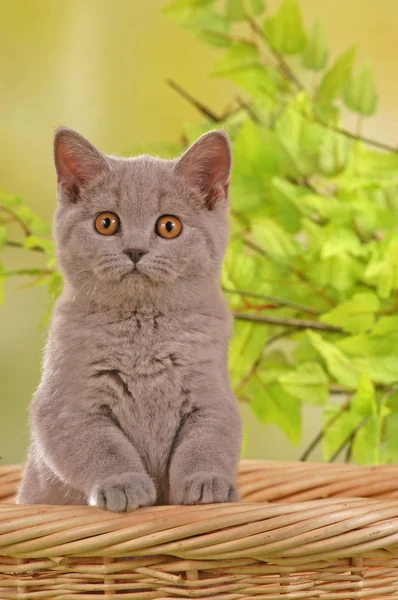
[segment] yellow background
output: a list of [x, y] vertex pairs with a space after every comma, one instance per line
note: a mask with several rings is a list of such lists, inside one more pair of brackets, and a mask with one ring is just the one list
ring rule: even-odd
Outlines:
[[[0, 0], [0, 190], [21, 195], [44, 219], [50, 219], [54, 208], [55, 183], [52, 162], [52, 136], [55, 127], [62, 124], [77, 129], [106, 153], [123, 153], [134, 147], [157, 141], [174, 141], [178, 138], [183, 122], [200, 120], [199, 114], [164, 83], [167, 77], [173, 78], [216, 111], [222, 111], [234, 92], [233, 86], [222, 80], [208, 78], [207, 74], [218, 51], [195, 39], [161, 12], [165, 0]], [[397, 51], [398, 1], [392, 0], [300, 0], [307, 28], [318, 18], [324, 23], [333, 57], [355, 43], [360, 44], [357, 64], [370, 59], [375, 71], [377, 86], [381, 97], [378, 116], [365, 122], [364, 134], [395, 144], [398, 139], [397, 100], [398, 96]], [[0, 465], [23, 460], [28, 438], [28, 402], [39, 380], [41, 356], [46, 331], [37, 327], [46, 307], [47, 295], [45, 288], [17, 289], [25, 281], [13, 281], [6, 285], [6, 304], [0, 308]], [[297, 457], [300, 450], [290, 446], [278, 429], [260, 425], [247, 409], [243, 409], [247, 434], [246, 457], [286, 459]], [[39, 265], [39, 258], [16, 249], [6, 251], [2, 257], [9, 268]], [[319, 426], [319, 413], [315, 408], [305, 412], [303, 447]], [[268, 0], [269, 11], [273, 11], [279, 4], [279, 0]], [[354, 126], [348, 116], [346, 126]]]

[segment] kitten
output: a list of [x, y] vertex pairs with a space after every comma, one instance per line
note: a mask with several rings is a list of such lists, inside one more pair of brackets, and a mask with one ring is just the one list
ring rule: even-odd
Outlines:
[[241, 425], [237, 404], [231, 391], [227, 369], [227, 347], [232, 322], [220, 289], [219, 276], [228, 236], [228, 189], [231, 161], [229, 140], [223, 132], [213, 131], [202, 136], [178, 160], [162, 160], [148, 156], [124, 159], [102, 154], [77, 132], [61, 128], [55, 135], [54, 151], [58, 185], [58, 206], [55, 214], [54, 229], [58, 258], [66, 285], [55, 306], [45, 354], [42, 379], [31, 405], [31, 445], [18, 495], [17, 503], [88, 504], [118, 512], [161, 503], [188, 504], [236, 501], [238, 496], [235, 478], [241, 439]]

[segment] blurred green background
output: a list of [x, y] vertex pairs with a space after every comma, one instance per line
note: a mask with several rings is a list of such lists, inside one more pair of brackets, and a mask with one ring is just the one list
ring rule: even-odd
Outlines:
[[[132, 148], [155, 142], [178, 140], [183, 122], [201, 120], [194, 109], [165, 84], [165, 79], [171, 77], [216, 111], [220, 113], [234, 93], [233, 84], [206, 76], [218, 52], [191, 36], [162, 14], [164, 0], [141, 2], [130, 0], [71, 0], [67, 2], [48, 0], [1, 0], [0, 45], [0, 114], [2, 138], [0, 149], [0, 187], [3, 192], [20, 195], [43, 219], [51, 219], [55, 203], [55, 181], [52, 163], [52, 137], [55, 127], [62, 124], [77, 129], [106, 153], [127, 153]], [[46, 288], [17, 289], [25, 283], [13, 280], [6, 285], [6, 304], [0, 307], [0, 465], [23, 461], [28, 439], [28, 404], [40, 377], [40, 362], [46, 331], [37, 327], [47, 305], [48, 297]], [[334, 56], [356, 42], [359, 46], [359, 60], [369, 59], [373, 66], [380, 98], [378, 116], [366, 122], [365, 134], [395, 145], [398, 138], [396, 56], [398, 45], [396, 34], [398, 7], [396, 0], [344, 0], [301, 0], [300, 5], [307, 25], [318, 19], [324, 23]], [[249, 410], [244, 409], [246, 436], [245, 453], [246, 457], [287, 459], [297, 457], [300, 450], [291, 446], [276, 427], [261, 425]], [[4, 258], [10, 268], [34, 266], [39, 260], [18, 249], [9, 249]], [[320, 413], [317, 408], [305, 407], [303, 448], [319, 427]], [[267, 0], [271, 11], [280, 4], [277, 0]]]

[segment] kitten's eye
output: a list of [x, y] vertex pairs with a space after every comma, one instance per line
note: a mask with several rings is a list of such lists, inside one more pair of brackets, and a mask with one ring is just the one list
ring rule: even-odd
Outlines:
[[102, 235], [106, 235], [107, 236], [117, 234], [120, 228], [120, 220], [118, 216], [114, 213], [108, 212], [103, 212], [98, 215], [95, 220], [95, 227], [96, 231]]
[[168, 239], [176, 238], [181, 232], [182, 228], [182, 224], [180, 220], [176, 217], [171, 215], [164, 215], [157, 220], [155, 228], [155, 232], [161, 237]]

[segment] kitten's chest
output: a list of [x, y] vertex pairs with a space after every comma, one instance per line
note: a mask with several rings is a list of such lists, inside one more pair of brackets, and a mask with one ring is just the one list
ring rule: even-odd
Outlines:
[[133, 398], [137, 396], [137, 401], [145, 400], [151, 402], [167, 404], [168, 399], [176, 402], [179, 395], [183, 394], [187, 382], [202, 359], [206, 360], [211, 342], [208, 332], [182, 319], [168, 318], [162, 315], [149, 313], [147, 314], [134, 314], [126, 318], [108, 323], [104, 322], [100, 332], [96, 331], [95, 338], [90, 339], [91, 350], [95, 357], [92, 363], [98, 369], [118, 372], [130, 391]]
[[191, 389], [192, 376], [195, 365], [195, 343], [200, 348], [199, 338], [203, 337], [196, 331], [167, 320], [137, 317], [113, 328], [96, 348], [98, 353], [94, 367], [104, 374], [104, 384], [109, 392], [106, 396], [109, 407], [124, 431], [134, 444], [149, 472], [158, 478], [163, 471], [177, 431], [182, 421], [194, 408], [195, 399]]

